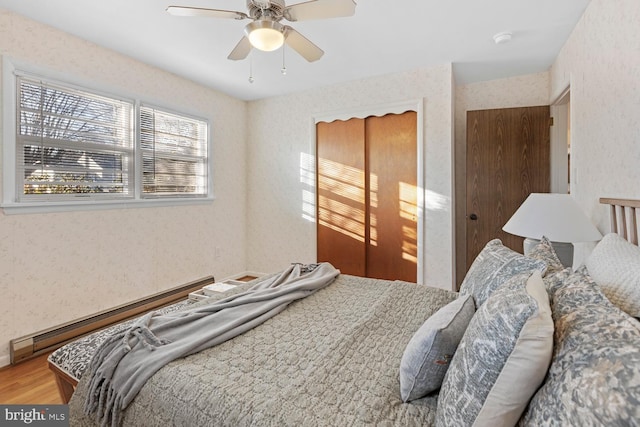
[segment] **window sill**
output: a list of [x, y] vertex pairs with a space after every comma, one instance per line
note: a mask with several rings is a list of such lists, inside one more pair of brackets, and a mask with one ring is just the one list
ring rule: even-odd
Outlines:
[[211, 196], [206, 198], [162, 199], [122, 200], [88, 201], [75, 202], [71, 201], [40, 203], [35, 202], [19, 203], [4, 203], [0, 205], [6, 215], [21, 214], [48, 213], [61, 212], [111, 210], [131, 209], [157, 207], [200, 205], [212, 203], [215, 197]]

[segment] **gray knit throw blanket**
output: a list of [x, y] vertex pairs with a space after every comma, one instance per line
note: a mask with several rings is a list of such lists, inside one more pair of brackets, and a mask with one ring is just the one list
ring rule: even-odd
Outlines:
[[289, 303], [307, 296], [331, 283], [340, 273], [331, 264], [323, 263], [310, 271], [299, 264], [294, 264], [280, 274], [261, 281], [246, 291], [215, 302], [188, 310], [161, 315], [153, 312], [142, 317], [129, 328], [107, 339], [96, 351], [89, 368], [90, 383], [84, 410], [87, 415], [94, 415], [98, 424], [117, 426], [121, 424], [122, 413], [152, 375], [169, 362], [219, 344], [250, 330], [285, 309]]

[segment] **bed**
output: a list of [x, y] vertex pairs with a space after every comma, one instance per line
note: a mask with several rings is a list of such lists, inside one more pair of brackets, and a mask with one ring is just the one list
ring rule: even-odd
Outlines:
[[[459, 293], [398, 281], [389, 281], [340, 275], [331, 285], [289, 305], [286, 310], [245, 333], [219, 345], [167, 364], [150, 379], [123, 413], [122, 425], [177, 425], [391, 425], [581, 425], [638, 425], [640, 418], [640, 322], [616, 306], [591, 279], [586, 267], [576, 273], [563, 269], [547, 248], [530, 259], [507, 251], [496, 243], [487, 246], [484, 256], [509, 267], [487, 268], [486, 260], [477, 260], [479, 267], [472, 267]], [[453, 351], [439, 357], [426, 369], [442, 369], [441, 387], [406, 398], [401, 393], [406, 355], [424, 328], [457, 303], [456, 317], [469, 305], [466, 301], [475, 302]], [[88, 393], [87, 365], [95, 349], [109, 335], [129, 326], [126, 322], [62, 347], [48, 359], [68, 395], [75, 381], [80, 381], [69, 403], [72, 425], [95, 425], [95, 419], [82, 410]], [[528, 290], [536, 279], [543, 283], [548, 310], [546, 314], [541, 301], [529, 315], [522, 310], [514, 314], [525, 320], [513, 339], [501, 342], [511, 331], [489, 330], [491, 316], [504, 317], [516, 304], [510, 292]], [[530, 369], [531, 378], [505, 378], [525, 330], [536, 315], [538, 331], [546, 328], [545, 349], [540, 349], [539, 366]], [[636, 201], [602, 200], [614, 205], [616, 232], [627, 237], [637, 236]], [[477, 366], [504, 356], [499, 368], [484, 365], [482, 373], [468, 371], [479, 337], [472, 334], [488, 334], [492, 347], [513, 348], [507, 354], [483, 355]], [[530, 388], [527, 395], [520, 398], [516, 411], [496, 409], [494, 391], [503, 387], [509, 395], [515, 390]], [[211, 303], [186, 301], [165, 309], [173, 311]], [[595, 273], [601, 264], [611, 267], [608, 252], [591, 262]], [[488, 275], [499, 282], [488, 287], [480, 278]], [[625, 289], [625, 299], [640, 297], [636, 291]], [[231, 291], [240, 293], [256, 283], [251, 282]], [[525, 295], [523, 303], [532, 304], [532, 297]], [[437, 331], [447, 331], [453, 320]], [[469, 385], [482, 376], [476, 388]], [[488, 381], [490, 390], [476, 390], [485, 386]], [[494, 251], [501, 251], [500, 257], [492, 257]], [[482, 313], [486, 322], [476, 321]], [[633, 268], [640, 271], [640, 261]]]

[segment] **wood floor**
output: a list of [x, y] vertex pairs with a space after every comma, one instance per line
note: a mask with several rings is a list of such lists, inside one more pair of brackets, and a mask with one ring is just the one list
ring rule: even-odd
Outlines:
[[[61, 404], [63, 403], [58, 390], [53, 372], [48, 367], [47, 362], [47, 358], [50, 352], [30, 360], [20, 363], [14, 366], [0, 368], [0, 404]], [[248, 275], [234, 280], [249, 281], [257, 277]]]
[[59, 395], [54, 376], [47, 366], [47, 361], [48, 353], [31, 360], [20, 363], [16, 365], [0, 369], [0, 404], [61, 404], [63, 403]]

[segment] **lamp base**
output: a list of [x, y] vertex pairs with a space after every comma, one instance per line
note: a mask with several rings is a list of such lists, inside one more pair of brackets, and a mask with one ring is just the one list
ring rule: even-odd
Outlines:
[[[573, 267], [573, 259], [574, 247], [572, 243], [556, 242], [551, 242], [552, 245], [560, 261], [564, 267]], [[523, 246], [525, 256], [528, 255], [535, 246], [540, 243], [540, 240], [529, 238], [525, 238]]]

